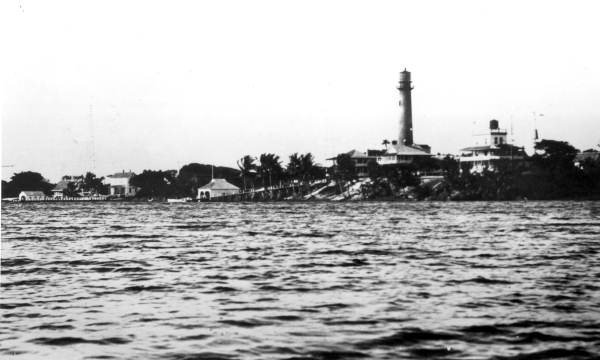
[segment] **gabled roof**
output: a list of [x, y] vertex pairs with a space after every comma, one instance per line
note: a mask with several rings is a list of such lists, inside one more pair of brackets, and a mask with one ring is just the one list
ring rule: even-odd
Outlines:
[[[359, 151], [355, 149], [350, 151], [349, 151], [342, 154], [348, 155], [352, 158], [354, 159], [361, 158], [373, 158], [373, 156], [371, 156], [367, 155], [367, 153]], [[326, 159], [327, 160], [336, 160], [337, 158], [337, 156], [334, 157]]]
[[69, 182], [64, 180], [60, 180], [53, 189], [52, 191], [61, 191], [67, 189], [68, 189], [68, 184]]
[[238, 190], [240, 189], [236, 186], [228, 182], [224, 179], [220, 178], [217, 178], [213, 179], [207, 184], [199, 188], [200, 189], [221, 190]]
[[391, 144], [386, 151], [386, 155], [401, 155], [422, 156], [431, 156], [431, 154], [415, 146], [410, 146], [402, 144]]
[[20, 193], [24, 193], [26, 196], [31, 197], [45, 197], [45, 194], [41, 191], [23, 191]]
[[346, 153], [348, 155], [352, 158], [365, 158], [369, 157], [366, 153], [358, 151], [359, 150], [354, 149]]

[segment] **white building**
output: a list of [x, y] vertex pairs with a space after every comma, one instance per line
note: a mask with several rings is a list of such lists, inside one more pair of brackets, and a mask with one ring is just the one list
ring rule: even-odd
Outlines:
[[46, 195], [41, 191], [21, 191], [18, 197], [19, 201], [42, 201], [46, 199]]
[[523, 147], [517, 147], [508, 143], [507, 136], [507, 130], [499, 128], [499, 122], [494, 119], [490, 121], [489, 132], [478, 136], [478, 138], [475, 145], [461, 149], [461, 154], [459, 160], [461, 164], [467, 164], [471, 172], [482, 172], [486, 169], [494, 171], [500, 161], [523, 161], [526, 157]]
[[69, 187], [69, 181], [62, 180], [56, 184], [52, 191], [53, 194], [53, 198], [58, 199], [62, 199], [67, 191]]
[[197, 198], [199, 200], [209, 200], [214, 197], [217, 197], [227, 195], [232, 195], [237, 194], [241, 191], [238, 187], [228, 182], [224, 179], [220, 178], [213, 179], [207, 184], [199, 188]]
[[123, 172], [113, 174], [106, 177], [104, 182], [110, 186], [110, 195], [124, 197], [132, 197], [136, 194], [138, 189], [136, 187], [129, 184], [129, 180], [135, 175], [135, 173], [122, 171]]
[[418, 145], [414, 144], [409, 146], [407, 145], [400, 144], [394, 141], [382, 154], [376, 157], [377, 163], [381, 165], [404, 165], [413, 163], [418, 158], [430, 157], [429, 147], [425, 145]]

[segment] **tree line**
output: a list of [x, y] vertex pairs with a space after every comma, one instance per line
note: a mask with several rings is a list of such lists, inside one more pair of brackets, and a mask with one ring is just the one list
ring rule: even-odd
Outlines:
[[[256, 157], [246, 155], [237, 161], [238, 169], [195, 163], [184, 165], [180, 170], [144, 170], [129, 179], [129, 184], [137, 188], [136, 197], [141, 198], [195, 197], [199, 188], [208, 183], [213, 178], [223, 178], [242, 189], [249, 189], [259, 187], [268, 187], [295, 180], [305, 182], [326, 177], [327, 169], [317, 164], [311, 153], [301, 154], [295, 153], [289, 156], [288, 162], [285, 166], [278, 155], [271, 153], [264, 153]], [[33, 191], [42, 191], [49, 196], [56, 185], [47, 180], [39, 173], [29, 171], [14, 174], [9, 181], [2, 181], [2, 197], [17, 197], [20, 191], [26, 190]], [[66, 196], [78, 196], [82, 191], [105, 195], [109, 194], [110, 188], [102, 182], [106, 179], [97, 177], [92, 173], [88, 172], [85, 176], [74, 177], [66, 176], [62, 180], [70, 179], [64, 192]]]
[[[26, 171], [13, 174], [9, 181], [2, 180], [2, 197], [17, 197], [21, 191], [41, 191], [49, 196], [57, 184], [53, 184], [39, 173], [31, 171]], [[75, 197], [84, 194], [108, 194], [109, 188], [103, 183], [104, 177], [98, 178], [94, 173], [88, 172], [84, 175], [75, 177], [67, 176], [63, 176], [61, 180], [66, 186], [63, 191], [65, 196]]]
[[[567, 142], [552, 140], [541, 140], [535, 146], [535, 153], [522, 161], [507, 160], [496, 163], [494, 169], [487, 169], [482, 172], [471, 173], [466, 163], [462, 164], [450, 156], [443, 158], [424, 157], [405, 165], [380, 165], [373, 159], [366, 164], [370, 183], [365, 186], [365, 197], [373, 199], [398, 197], [400, 190], [410, 187], [417, 199], [460, 200], [490, 200], [587, 198], [600, 199], [600, 157], [589, 157], [576, 164], [575, 158], [580, 151]], [[347, 154], [337, 155], [334, 167], [324, 167], [316, 163], [311, 153], [290, 155], [285, 166], [278, 154], [264, 153], [256, 157], [245, 155], [237, 161], [238, 169], [195, 163], [187, 164], [179, 170], [146, 170], [130, 178], [130, 185], [138, 187], [137, 198], [195, 197], [200, 187], [210, 182], [211, 178], [223, 178], [244, 190], [268, 187], [291, 182], [306, 184], [311, 181], [321, 179], [335, 180], [340, 194], [351, 183], [358, 179], [355, 161]], [[2, 181], [2, 197], [17, 197], [21, 190], [40, 190], [49, 195], [54, 186], [39, 173], [29, 171], [14, 174], [9, 181]], [[82, 191], [97, 194], [108, 194], [109, 188], [95, 174], [88, 172], [73, 184], [69, 184], [67, 191], [74, 196]], [[434, 188], [421, 184], [420, 174], [432, 172], [443, 175], [443, 182]]]
[[[600, 157], [588, 157], [579, 162], [575, 160], [580, 151], [567, 142], [545, 139], [536, 143], [534, 154], [518, 161], [504, 160], [496, 162], [493, 169], [485, 169], [481, 172], [470, 172], [470, 165], [448, 156], [442, 159], [428, 158], [417, 160], [411, 164], [394, 166], [382, 166], [374, 162], [368, 162], [367, 167], [371, 182], [366, 192], [368, 198], [394, 197], [398, 195], [400, 190], [407, 187], [413, 187], [412, 195], [418, 199], [443, 200], [513, 200], [520, 199], [541, 200], [564, 199], [600, 199]], [[443, 181], [434, 188], [420, 182], [419, 173], [432, 172], [443, 175]], [[598, 151], [586, 150], [593, 153]]]

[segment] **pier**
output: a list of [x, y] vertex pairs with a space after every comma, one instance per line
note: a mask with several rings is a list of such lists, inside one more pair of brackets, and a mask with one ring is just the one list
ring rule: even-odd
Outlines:
[[282, 184], [254, 189], [254, 188], [245, 190], [235, 194], [216, 196], [212, 197], [209, 201], [217, 202], [252, 201], [265, 201], [296, 200], [302, 200], [308, 195], [310, 195], [315, 188], [319, 186], [324, 186], [330, 182], [323, 178], [322, 180], [298, 182], [299, 183], [282, 183]]

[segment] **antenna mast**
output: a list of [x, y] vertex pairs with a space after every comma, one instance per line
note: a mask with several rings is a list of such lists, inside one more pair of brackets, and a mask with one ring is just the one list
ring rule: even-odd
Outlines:
[[94, 125], [93, 120], [93, 103], [90, 103], [89, 110], [89, 119], [90, 129], [91, 147], [92, 167], [92, 171], [96, 172], [96, 166], [95, 145]]

